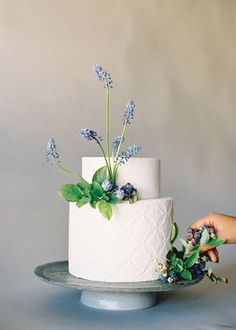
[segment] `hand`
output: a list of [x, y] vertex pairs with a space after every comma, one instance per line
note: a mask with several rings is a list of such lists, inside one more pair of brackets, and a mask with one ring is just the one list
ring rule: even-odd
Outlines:
[[[202, 225], [206, 224], [210, 227], [214, 227], [216, 231], [217, 236], [225, 239], [225, 243], [228, 244], [235, 244], [236, 242], [236, 217], [231, 216], [217, 213], [210, 213], [206, 216], [201, 218], [194, 222], [191, 226], [194, 230], [199, 230], [199, 229]], [[218, 260], [218, 253], [217, 249], [213, 246], [206, 246], [201, 248], [201, 252], [205, 252], [208, 251], [208, 254], [212, 262], [217, 262]]]

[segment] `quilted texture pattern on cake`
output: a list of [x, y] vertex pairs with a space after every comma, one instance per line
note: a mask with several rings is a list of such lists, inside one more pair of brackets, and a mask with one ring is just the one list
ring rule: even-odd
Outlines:
[[79, 209], [71, 202], [70, 209], [69, 242], [69, 270], [72, 275], [91, 280], [113, 282], [131, 282], [148, 281], [158, 279], [158, 274], [156, 270], [158, 262], [165, 262], [166, 255], [171, 246], [170, 240], [173, 212], [173, 202], [172, 198], [160, 198], [156, 199], [142, 200], [131, 205], [128, 203], [123, 203], [113, 206], [113, 215], [110, 221], [105, 220], [97, 211], [87, 206]]

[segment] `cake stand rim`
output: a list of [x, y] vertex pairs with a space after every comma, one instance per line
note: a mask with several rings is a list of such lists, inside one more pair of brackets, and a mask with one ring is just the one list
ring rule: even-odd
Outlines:
[[[36, 276], [46, 283], [68, 288], [72, 288], [84, 291], [103, 292], [122, 292], [126, 293], [133, 292], [160, 292], [171, 291], [189, 287], [198, 283], [204, 279], [204, 275], [199, 275], [196, 279], [189, 281], [182, 281], [175, 283], [162, 283], [158, 280], [138, 282], [104, 282], [94, 281], [78, 278], [72, 275], [68, 271], [68, 263], [67, 259], [62, 261], [55, 261], [39, 265], [35, 268], [34, 272]], [[60, 267], [64, 267], [64, 271], [60, 270]]]

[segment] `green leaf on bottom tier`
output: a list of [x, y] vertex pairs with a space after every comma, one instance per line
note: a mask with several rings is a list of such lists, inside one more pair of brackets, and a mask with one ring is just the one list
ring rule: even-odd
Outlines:
[[100, 212], [103, 216], [105, 218], [109, 221], [112, 215], [112, 208], [110, 204], [106, 201], [105, 200], [101, 200], [98, 205], [99, 210]]
[[59, 187], [58, 191], [59, 195], [65, 199], [70, 202], [75, 202], [79, 200], [82, 196], [81, 192], [78, 186], [74, 184], [66, 184]]
[[167, 254], [167, 256], [166, 257], [168, 261], [173, 262], [175, 260], [176, 256], [176, 255], [171, 249]]
[[187, 270], [185, 270], [181, 272], [180, 275], [183, 279], [188, 281], [192, 280], [192, 276], [190, 272]]
[[78, 200], [76, 204], [77, 206], [78, 207], [80, 208], [81, 207], [89, 202], [89, 198], [85, 197], [82, 197], [79, 201]]
[[175, 221], [172, 225], [171, 236], [171, 243], [173, 244], [178, 236], [179, 230], [178, 226], [176, 222]]

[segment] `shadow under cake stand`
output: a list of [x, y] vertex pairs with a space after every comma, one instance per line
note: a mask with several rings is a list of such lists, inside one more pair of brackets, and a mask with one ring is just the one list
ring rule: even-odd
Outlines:
[[204, 276], [202, 275], [195, 279], [190, 281], [180, 281], [176, 283], [161, 283], [159, 280], [142, 282], [102, 282], [92, 281], [75, 277], [68, 272], [68, 261], [57, 261], [38, 266], [35, 270], [35, 274], [42, 280], [48, 283], [69, 288], [74, 288], [82, 291], [81, 298], [81, 303], [92, 308], [108, 310], [135, 310], [148, 308], [156, 304], [156, 293], [161, 292], [179, 289], [194, 285], [201, 281]]

